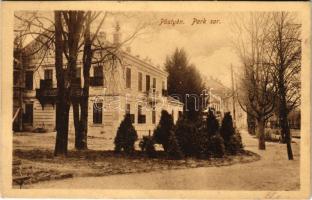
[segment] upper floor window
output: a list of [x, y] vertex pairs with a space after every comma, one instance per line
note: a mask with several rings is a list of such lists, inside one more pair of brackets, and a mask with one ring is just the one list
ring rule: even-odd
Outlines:
[[146, 92], [149, 92], [150, 88], [150, 76], [148, 75], [146, 75]]
[[153, 83], [152, 88], [155, 89], [156, 89], [156, 78], [153, 78]]
[[48, 69], [44, 70], [44, 79], [47, 80], [52, 80], [53, 74], [53, 70], [51, 69]]
[[[103, 86], [104, 84], [104, 79], [103, 66], [99, 65], [100, 66], [95, 66], [93, 67], [94, 71], [93, 73], [93, 77], [90, 77], [90, 86]], [[81, 71], [80, 67], [79, 69], [78, 67], [79, 71]], [[79, 78], [81, 78], [80, 76]]]
[[25, 89], [28, 90], [32, 90], [33, 88], [33, 72], [31, 71], [26, 71], [25, 76]]
[[143, 77], [141, 72], [139, 72], [138, 75], [138, 90], [141, 91], [142, 91], [142, 83], [143, 79], [142, 81]]
[[130, 68], [126, 68], [126, 88], [131, 88], [131, 69]]
[[95, 66], [94, 69], [94, 77], [103, 77], [103, 66], [99, 65], [101, 66]]

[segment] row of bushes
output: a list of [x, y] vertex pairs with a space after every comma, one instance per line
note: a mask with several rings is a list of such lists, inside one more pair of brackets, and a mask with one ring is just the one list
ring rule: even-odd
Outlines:
[[[172, 117], [168, 112], [163, 110], [161, 114], [161, 118], [152, 136], [144, 136], [139, 145], [142, 151], [146, 152], [149, 157], [155, 157], [157, 156], [155, 148], [155, 144], [161, 144], [170, 159], [180, 159], [186, 156], [198, 157], [202, 158], [211, 156], [216, 157], [221, 157], [225, 154], [237, 154], [243, 147], [240, 135], [239, 133], [235, 131], [230, 113], [226, 113], [222, 121], [221, 127], [219, 127], [219, 123], [212, 111], [209, 110], [206, 120], [200, 124], [196, 124], [181, 116], [175, 126]], [[131, 122], [130, 116], [128, 114], [122, 122], [117, 132], [115, 140], [115, 151], [119, 152], [119, 151], [123, 150], [128, 153], [134, 152], [134, 144], [137, 139], [137, 134]]]

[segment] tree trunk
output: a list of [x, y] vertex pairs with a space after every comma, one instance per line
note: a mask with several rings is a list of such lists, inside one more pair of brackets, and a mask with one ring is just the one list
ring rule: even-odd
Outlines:
[[249, 115], [247, 111], [247, 121], [248, 133], [252, 135], [255, 135], [255, 130], [256, 126], [255, 119], [250, 113]]
[[265, 135], [264, 137], [265, 131], [265, 120], [263, 118], [259, 118], [261, 119], [258, 119], [258, 127], [257, 125], [258, 130], [259, 140], [259, 144], [258, 148], [261, 150], [265, 150]]
[[281, 132], [282, 139], [283, 143], [286, 143], [287, 147], [288, 160], [293, 160], [293, 155], [291, 145], [291, 138], [289, 125], [288, 120], [288, 111], [287, 102], [286, 98], [287, 98], [285, 85], [284, 72], [283, 67], [281, 67], [281, 69], [279, 73], [279, 80], [278, 84], [279, 94], [279, 117]]
[[[55, 156], [60, 155], [65, 155], [67, 154], [68, 144], [68, 129], [69, 115], [69, 111], [70, 105], [64, 101], [64, 97], [63, 100], [62, 100], [56, 104], [56, 132], [57, 130], [55, 149], [54, 154]], [[61, 93], [63, 92], [58, 92]]]
[[79, 148], [80, 150], [87, 149], [87, 140], [88, 122], [88, 97], [83, 97], [83, 100], [82, 98], [80, 106], [81, 110], [80, 129], [79, 136]]
[[67, 155], [68, 133], [68, 129], [69, 111], [70, 105], [69, 101], [68, 92], [65, 86], [65, 82], [63, 66], [63, 45], [62, 32], [62, 28], [61, 11], [55, 11], [55, 65], [58, 91], [57, 95], [56, 108], [56, 129], [57, 133], [56, 136], [56, 140], [54, 154], [55, 156], [60, 155]]
[[286, 143], [287, 147], [287, 151], [288, 157], [289, 160], [293, 160], [293, 155], [291, 145], [291, 138], [289, 125], [288, 120], [287, 108], [285, 96], [281, 96], [280, 105], [279, 116], [280, 120], [281, 132], [282, 138], [283, 140], [284, 138], [283, 143]]
[[90, 76], [90, 72], [92, 57], [91, 43], [90, 24], [90, 12], [87, 16], [86, 21], [86, 28], [84, 36], [84, 42], [83, 63], [83, 74], [84, 82], [81, 100], [80, 101], [80, 107], [81, 109], [80, 118], [79, 125], [80, 123], [79, 137], [79, 141], [77, 141], [77, 149], [87, 149], [87, 144], [88, 122], [88, 106], [89, 96]]
[[79, 102], [76, 102], [75, 99], [72, 103], [73, 109], [73, 114], [75, 133], [75, 148], [78, 150], [83, 150], [81, 142], [82, 138], [80, 123], [80, 108]]

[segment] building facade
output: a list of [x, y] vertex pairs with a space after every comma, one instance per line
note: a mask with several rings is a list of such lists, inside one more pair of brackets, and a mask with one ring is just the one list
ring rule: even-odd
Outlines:
[[[147, 59], [140, 59], [140, 57], [132, 55], [129, 49], [125, 50], [120, 49], [116, 53], [120, 60], [93, 64], [90, 70], [90, 84], [88, 112], [88, 135], [104, 135], [109, 138], [114, 138], [117, 130], [126, 113], [130, 114], [131, 118], [139, 136], [146, 135], [152, 132], [159, 122], [161, 110], [166, 110], [172, 115], [175, 122], [183, 110], [183, 104], [167, 95], [167, 72], [155, 66]], [[23, 62], [22, 70], [18, 70], [16, 66], [22, 67], [16, 63], [15, 68], [17, 69], [14, 73], [14, 92], [15, 96], [13, 114], [15, 116], [13, 127], [17, 130], [24, 130], [31, 131], [35, 129], [44, 129], [50, 131], [55, 131], [55, 102], [57, 93], [56, 80], [55, 63], [53, 52], [50, 52], [43, 60], [40, 55]], [[76, 77], [79, 86], [83, 85], [82, 63], [78, 61]], [[73, 117], [72, 106], [70, 112], [69, 131], [74, 133]], [[120, 36], [119, 27], [114, 34], [114, 40], [112, 44], [118, 44]], [[105, 35], [102, 31], [99, 35], [100, 42], [106, 41]], [[102, 53], [98, 51], [94, 58], [95, 60], [100, 59]], [[31, 42], [26, 48], [34, 48], [35, 42]], [[17, 92], [17, 88], [22, 88], [20, 93]], [[78, 55], [79, 61], [83, 55]]]

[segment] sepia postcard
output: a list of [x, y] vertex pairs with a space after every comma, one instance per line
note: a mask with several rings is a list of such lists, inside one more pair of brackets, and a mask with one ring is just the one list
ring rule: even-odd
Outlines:
[[27, 2], [1, 2], [1, 82], [0, 195], [4, 197], [49, 198], [120, 198], [255, 199], [309, 199], [311, 194], [310, 170], [311, 146], [311, 8], [309, 2], [127, 2], [97, 2], [27, 1]]

